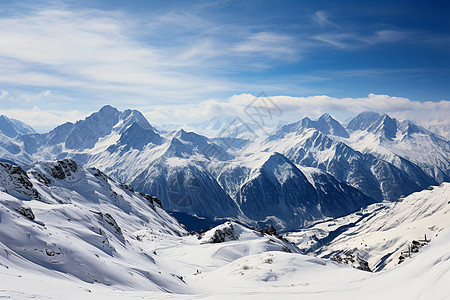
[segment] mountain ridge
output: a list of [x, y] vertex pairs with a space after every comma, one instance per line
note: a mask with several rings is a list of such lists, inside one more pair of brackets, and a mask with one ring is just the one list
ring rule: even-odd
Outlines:
[[[170, 210], [211, 218], [220, 217], [236, 218], [245, 222], [256, 222], [245, 214], [253, 214], [249, 208], [241, 209], [246, 203], [253, 174], [258, 174], [259, 170], [265, 170], [266, 175], [260, 175], [261, 183], [253, 187], [253, 204], [271, 190], [276, 192], [282, 204], [272, 204], [265, 208], [265, 215], [258, 216], [257, 222], [273, 219], [270, 224], [286, 229], [283, 224], [294, 226], [304, 226], [305, 222], [336, 215], [331, 212], [350, 213], [349, 208], [356, 210], [373, 202], [367, 200], [369, 196], [377, 201], [396, 199], [447, 179], [448, 168], [449, 142], [408, 121], [398, 121], [388, 116], [372, 112], [359, 114], [345, 127], [327, 113], [314, 120], [307, 117], [297, 122], [279, 126], [271, 134], [262, 134], [254, 140], [246, 140], [242, 148], [228, 147], [227, 140], [213, 139], [182, 129], [169, 132], [160, 132], [153, 127], [140, 112], [131, 110], [120, 111], [108, 105], [84, 119], [73, 123], [66, 123], [45, 134], [35, 134], [20, 135], [14, 139], [13, 151], [2, 158], [28, 164], [37, 160], [59, 159], [70, 158], [89, 167], [95, 167], [142, 192], [156, 194]], [[294, 191], [302, 185], [312, 185], [309, 189], [317, 201], [324, 201], [319, 211], [328, 211], [327, 217], [311, 206], [302, 219], [287, 213], [302, 206], [292, 206], [291, 198], [301, 199], [304, 195]], [[399, 145], [410, 146], [418, 141], [425, 141], [429, 147], [436, 147], [436, 156], [425, 157], [416, 150], [407, 152], [413, 161], [407, 160]], [[292, 169], [280, 169], [274, 165], [261, 169], [270, 153], [287, 160]], [[298, 182], [285, 192], [279, 176], [284, 172], [297, 175]], [[319, 187], [330, 189], [335, 198], [344, 197], [349, 204], [330, 201], [330, 197], [318, 197], [322, 192], [315, 189], [315, 182]], [[321, 172], [312, 172], [307, 180], [297, 166], [318, 168]], [[352, 204], [352, 199], [361, 199], [361, 205]], [[0, 150], [6, 153], [7, 149], [0, 144]], [[277, 211], [285, 213], [275, 217]], [[349, 187], [357, 188], [356, 192]]]

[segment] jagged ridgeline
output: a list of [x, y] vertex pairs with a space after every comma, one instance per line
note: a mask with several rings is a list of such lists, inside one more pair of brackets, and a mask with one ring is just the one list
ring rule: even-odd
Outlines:
[[239, 147], [230, 147], [230, 140], [220, 134], [232, 122], [217, 117], [205, 123], [194, 125], [205, 129], [205, 134], [178, 129], [163, 131], [152, 126], [141, 113], [135, 110], [120, 111], [110, 106], [106, 106], [85, 119], [61, 125], [47, 133], [39, 134], [21, 122], [2, 117], [0, 124], [0, 157], [2, 161], [25, 165], [37, 161], [69, 158], [84, 166], [97, 168], [109, 176], [132, 187], [136, 191], [156, 196], [166, 210], [190, 216], [192, 220], [204, 220], [206, 224], [215, 224], [215, 219], [234, 219], [256, 227], [272, 224], [278, 230], [293, 230], [323, 219], [339, 217], [359, 210], [367, 205], [385, 200], [391, 201], [450, 179], [450, 145], [447, 140], [409, 121], [400, 121], [385, 115], [373, 112], [362, 112], [345, 126], [326, 113], [316, 120], [305, 118], [297, 122], [277, 127], [267, 133], [258, 132], [254, 124], [240, 124], [249, 130], [239, 140]]

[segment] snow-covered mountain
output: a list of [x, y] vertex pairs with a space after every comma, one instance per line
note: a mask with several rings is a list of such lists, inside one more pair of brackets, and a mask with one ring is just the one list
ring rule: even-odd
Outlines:
[[15, 161], [21, 163], [28, 163], [32, 161], [27, 152], [25, 151], [23, 143], [20, 138], [25, 135], [31, 134], [35, 133], [34, 129], [19, 120], [11, 119], [3, 115], [0, 115], [0, 161], [12, 162]]
[[[156, 199], [133, 191], [111, 179], [96, 169], [86, 169], [69, 160], [54, 162], [41, 162], [21, 168], [6, 164], [0, 165], [0, 175], [9, 182], [0, 193], [0, 272], [2, 280], [0, 296], [18, 299], [78, 299], [82, 297], [90, 299], [163, 299], [234, 298], [238, 299], [257, 298], [297, 298], [300, 294], [309, 299], [376, 299], [392, 297], [414, 299], [444, 299], [448, 296], [450, 231], [441, 229], [441, 221], [448, 222], [442, 206], [444, 201], [434, 204], [435, 200], [448, 194], [448, 183], [432, 190], [411, 195], [411, 202], [405, 198], [403, 207], [388, 206], [385, 213], [377, 212], [368, 227], [387, 221], [379, 237], [370, 231], [357, 233], [355, 244], [365, 233], [368, 240], [392, 239], [385, 242], [388, 247], [399, 240], [398, 235], [404, 233], [411, 237], [420, 232], [419, 226], [425, 226], [435, 234], [429, 236], [430, 242], [397, 267], [376, 274], [356, 269], [335, 261], [301, 254], [295, 246], [276, 236], [260, 233], [236, 223], [227, 222], [202, 234], [189, 235], [178, 223], [160, 208]], [[420, 199], [416, 206], [421, 210], [412, 216], [407, 215], [414, 210], [414, 199]], [[400, 228], [396, 222], [396, 216], [401, 217]], [[430, 224], [436, 224], [437, 228], [429, 228]]]
[[[316, 120], [305, 118], [295, 123], [279, 126], [270, 134], [260, 133], [252, 139], [236, 139], [232, 136], [219, 136], [212, 139], [194, 132], [182, 129], [165, 132], [156, 130], [139, 111], [131, 110], [119, 111], [111, 106], [106, 106], [80, 122], [62, 124], [46, 134], [26, 134], [7, 139], [12, 145], [0, 144], [1, 159], [27, 165], [34, 161], [70, 158], [88, 167], [96, 167], [108, 175], [131, 186], [138, 191], [155, 195], [162, 201], [164, 207], [170, 210], [211, 219], [231, 218], [249, 224], [271, 224], [280, 229], [293, 229], [324, 218], [341, 216], [358, 210], [375, 201], [392, 200], [426, 188], [448, 178], [449, 142], [407, 121], [400, 121], [375, 113], [364, 113], [358, 116], [345, 127], [326, 113]], [[220, 130], [230, 127], [225, 118], [218, 118], [210, 122], [211, 129]], [[413, 145], [421, 143], [424, 149], [436, 148], [426, 155]], [[203, 127], [208, 127], [207, 121]]]
[[[342, 129], [346, 132], [342, 127], [337, 126], [337, 120], [330, 121], [331, 117], [326, 114], [318, 119], [313, 127], [309, 118], [305, 118], [298, 122], [282, 126], [266, 138], [261, 139], [248, 147], [248, 152], [256, 152], [258, 148], [267, 151], [274, 151], [282, 153], [293, 162], [302, 166], [318, 168], [331, 174], [338, 179], [347, 183], [379, 201], [383, 200], [394, 200], [403, 195], [407, 195], [413, 192], [418, 191], [436, 183], [434, 179], [420, 168], [400, 156], [396, 156], [398, 163], [392, 163], [369, 153], [360, 152], [351, 147], [349, 142], [350, 138], [345, 138]], [[320, 126], [316, 124], [327, 124], [322, 120], [326, 120], [335, 126], [332, 132], [339, 132], [338, 136], [332, 133], [325, 125]]]
[[4, 115], [0, 115], [0, 133], [10, 138], [12, 138], [16, 137], [20, 135], [32, 134], [36, 133], [33, 128], [26, 124], [18, 120], [9, 118], [8, 117]]

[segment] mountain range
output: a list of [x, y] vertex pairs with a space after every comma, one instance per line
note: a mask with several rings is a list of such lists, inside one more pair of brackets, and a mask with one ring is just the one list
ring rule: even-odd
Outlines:
[[[400, 121], [383, 114], [372, 112], [361, 113], [346, 124], [342, 124], [326, 113], [316, 120], [305, 118], [293, 123], [278, 126], [268, 133], [254, 131], [238, 139], [233, 136], [218, 135], [214, 138], [182, 129], [161, 132], [151, 125], [139, 111], [133, 110], [120, 111], [107, 105], [83, 120], [63, 124], [46, 133], [40, 134], [21, 122], [2, 116], [0, 123], [0, 160], [21, 166], [44, 160], [71, 159], [84, 166], [97, 168], [109, 176], [132, 187], [137, 191], [157, 196], [166, 210], [208, 219], [231, 219], [257, 227], [271, 224], [279, 230], [293, 230], [321, 220], [343, 216], [377, 202], [392, 201], [450, 179], [450, 145], [449, 141], [409, 121]], [[208, 127], [206, 123], [202, 127], [225, 133], [230, 124], [216, 121], [217, 126]]]

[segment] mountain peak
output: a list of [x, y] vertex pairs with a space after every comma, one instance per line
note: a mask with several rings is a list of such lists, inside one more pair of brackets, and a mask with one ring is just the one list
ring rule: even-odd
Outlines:
[[347, 129], [354, 130], [365, 130], [371, 126], [374, 123], [381, 117], [381, 114], [377, 112], [371, 111], [366, 111], [360, 113], [355, 117], [351, 120], [347, 126]]
[[322, 133], [347, 138], [349, 137], [349, 135], [345, 128], [335, 119], [327, 113], [321, 115], [317, 120], [313, 121], [309, 117], [305, 117], [299, 121], [289, 124], [283, 125], [277, 129], [274, 135], [271, 136], [270, 139], [274, 139], [282, 137], [286, 134], [293, 132], [301, 132], [305, 129], [312, 128], [316, 129]]
[[36, 133], [36, 132], [33, 128], [26, 124], [18, 120], [9, 118], [5, 115], [1, 115], [0, 118], [0, 133], [2, 133], [7, 136], [7, 137], [12, 138], [16, 137], [20, 135], [32, 134]]
[[347, 138], [350, 137], [348, 133], [342, 125], [328, 113], [324, 113], [326, 114], [321, 115], [317, 121], [317, 129], [326, 134], [330, 134], [335, 136], [339, 136]]
[[351, 130], [363, 130], [374, 133], [381, 134], [382, 138], [392, 139], [396, 137], [397, 129], [397, 120], [393, 118], [386, 114], [381, 114], [377, 112], [370, 111], [366, 111], [359, 114], [349, 122], [347, 128]]
[[122, 119], [125, 124], [127, 124], [138, 123], [142, 128], [146, 129], [150, 129], [156, 132], [157, 130], [151, 126], [151, 125], [145, 117], [140, 111], [136, 110], [127, 109], [121, 114], [120, 119]]
[[104, 114], [114, 113], [118, 112], [117, 108], [114, 107], [110, 105], [104, 105], [99, 111], [99, 113]]
[[319, 118], [319, 120], [322, 119], [326, 120], [333, 119], [329, 113], [326, 113], [322, 114]]

